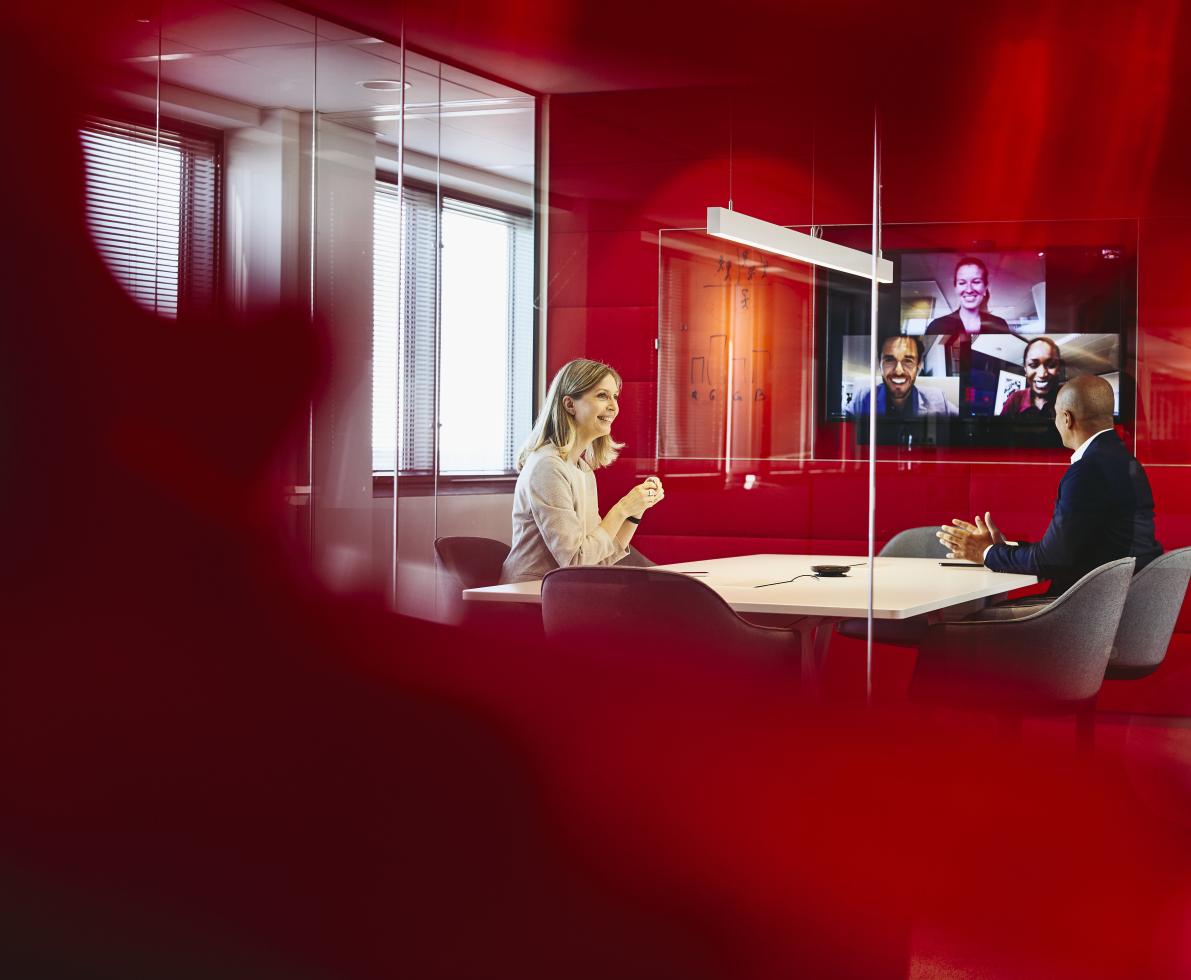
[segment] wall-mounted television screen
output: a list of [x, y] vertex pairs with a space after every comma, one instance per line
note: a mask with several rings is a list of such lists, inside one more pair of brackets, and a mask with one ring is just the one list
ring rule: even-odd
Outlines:
[[[1095, 374], [1110, 382], [1116, 395], [1116, 421], [1131, 424], [1134, 337], [1136, 332], [1136, 261], [1134, 251], [1119, 244], [1014, 249], [885, 251], [894, 264], [894, 282], [880, 287], [875, 367], [870, 354], [870, 282], [844, 273], [825, 271], [817, 279], [818, 364], [821, 417], [824, 423], [865, 422], [855, 427], [859, 441], [867, 441], [869, 416], [875, 414], [879, 443], [985, 446], [1059, 446], [1053, 404], [1063, 384], [1078, 375]], [[875, 400], [870, 390], [870, 379], [875, 380]]]

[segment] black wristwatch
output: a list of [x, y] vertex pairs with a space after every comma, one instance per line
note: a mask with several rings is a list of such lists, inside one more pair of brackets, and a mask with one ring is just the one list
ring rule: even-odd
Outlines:
[[626, 517], [626, 520], [635, 524], [640, 524], [641, 518], [632, 516], [631, 515]]

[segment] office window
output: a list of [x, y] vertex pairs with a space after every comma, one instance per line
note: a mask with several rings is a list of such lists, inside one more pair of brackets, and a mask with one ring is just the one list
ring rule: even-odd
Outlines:
[[96, 245], [115, 277], [143, 307], [169, 318], [208, 308], [215, 299], [217, 286], [220, 163], [217, 137], [94, 118], [79, 133], [84, 153], [87, 220]]
[[[443, 474], [498, 474], [512, 472], [516, 449], [528, 433], [532, 403], [532, 327], [533, 245], [532, 220], [526, 215], [446, 197], [438, 210], [434, 192], [405, 188], [405, 323], [399, 337], [398, 189], [392, 183], [378, 180], [374, 197], [373, 471], [392, 475], [396, 459], [401, 473], [432, 473], [436, 463]], [[439, 219], [441, 223], [441, 270], [435, 264]]]

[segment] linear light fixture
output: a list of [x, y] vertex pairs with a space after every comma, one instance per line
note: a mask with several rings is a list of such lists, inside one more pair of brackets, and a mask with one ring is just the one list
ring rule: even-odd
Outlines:
[[[707, 207], [707, 234], [801, 261], [870, 279], [872, 278], [872, 254], [821, 239], [735, 211], [720, 207]], [[879, 258], [877, 262], [877, 282], [891, 283], [893, 279], [893, 268], [891, 260]]]

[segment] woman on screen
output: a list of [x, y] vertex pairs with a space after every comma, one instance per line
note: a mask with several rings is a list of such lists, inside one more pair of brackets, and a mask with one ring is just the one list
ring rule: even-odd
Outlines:
[[1031, 415], [1046, 418], [1055, 418], [1055, 402], [1062, 383], [1060, 379], [1063, 363], [1058, 345], [1050, 337], [1040, 337], [1033, 340], [1026, 346], [1023, 357], [1025, 387], [1010, 394], [1005, 400], [1000, 415]]
[[1006, 320], [988, 311], [990, 293], [988, 268], [980, 258], [968, 256], [960, 259], [955, 266], [953, 278], [958, 304], [955, 310], [932, 321], [924, 332], [929, 335], [943, 334], [974, 337], [982, 333], [1009, 333], [1009, 326]]
[[622, 445], [614, 441], [610, 431], [619, 411], [620, 376], [608, 364], [579, 358], [564, 365], [554, 377], [540, 413], [517, 459], [519, 474], [514, 492], [512, 545], [501, 574], [501, 584], [540, 579], [553, 568], [575, 565], [614, 564], [627, 554], [628, 545], [644, 512], [665, 497], [660, 479], [651, 475], [610, 508], [605, 518], [599, 515], [594, 470], [615, 460]]

